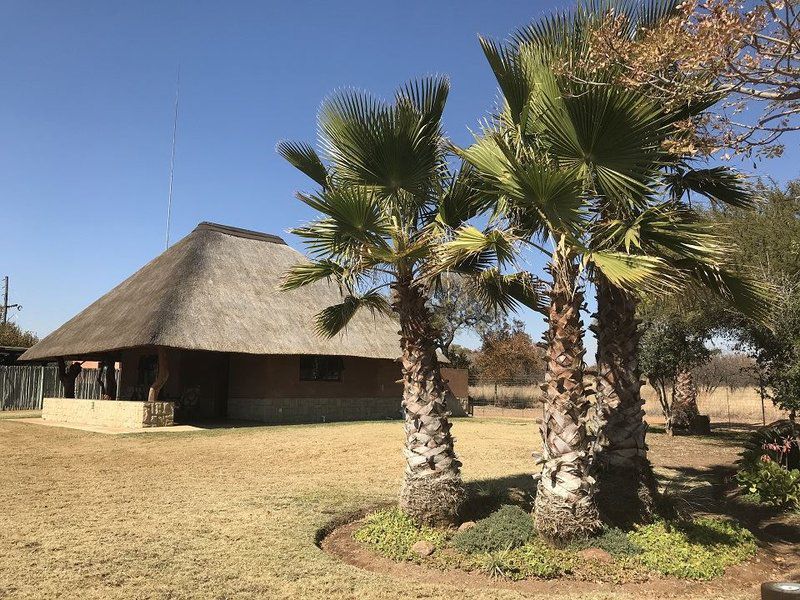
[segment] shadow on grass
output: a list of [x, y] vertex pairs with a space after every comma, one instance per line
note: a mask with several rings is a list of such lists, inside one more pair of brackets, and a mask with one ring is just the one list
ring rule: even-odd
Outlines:
[[[688, 467], [673, 468], [674, 476], [667, 478], [659, 477], [659, 485], [666, 491], [665, 498], [670, 509], [665, 516], [678, 517], [690, 517], [703, 514], [732, 519], [739, 522], [752, 531], [761, 545], [784, 544], [793, 546], [789, 551], [800, 555], [800, 513], [782, 510], [776, 507], [749, 503], [735, 492], [736, 487], [733, 477], [736, 470], [729, 464], [720, 464], [702, 468]], [[536, 492], [536, 481], [528, 472], [509, 476], [473, 481], [467, 484], [468, 499], [463, 512], [463, 520], [476, 520], [484, 518], [505, 504], [517, 505], [527, 511], [532, 510]], [[705, 544], [711, 543], [730, 544], [728, 536], [701, 526], [688, 525], [687, 536]]]
[[[748, 501], [737, 493], [734, 478], [735, 468], [728, 464], [702, 468], [688, 467], [677, 467], [673, 469], [677, 476], [667, 479], [659, 477], [659, 483], [666, 488], [669, 503], [675, 508], [677, 513], [684, 515], [696, 513], [703, 513], [735, 519], [752, 531], [761, 544], [800, 544], [800, 515], [780, 508]], [[795, 546], [794, 552], [800, 555], [800, 547]]]
[[[692, 439], [697, 439], [706, 441], [719, 442], [725, 445], [736, 446], [740, 446], [746, 438], [749, 433], [758, 427], [751, 424], [741, 423], [732, 423], [730, 424], [716, 424], [712, 426], [712, 432], [708, 435], [677, 433], [674, 436], [675, 439], [687, 438]], [[663, 426], [648, 426], [648, 434], [658, 434], [665, 435], [667, 432]]]
[[517, 505], [529, 512], [532, 510], [536, 492], [536, 482], [531, 474], [526, 473], [470, 482], [466, 483], [467, 493], [467, 501], [462, 511], [462, 520], [467, 521], [473, 521], [484, 518], [502, 506], [508, 504]]

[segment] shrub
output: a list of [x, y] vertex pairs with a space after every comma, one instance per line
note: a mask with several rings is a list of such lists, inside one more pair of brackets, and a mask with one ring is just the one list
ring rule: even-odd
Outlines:
[[534, 577], [548, 579], [559, 577], [571, 573], [575, 565], [575, 556], [566, 551], [553, 548], [537, 538], [524, 545], [517, 548], [482, 554], [478, 560], [479, 569], [493, 577], [502, 577], [514, 580], [520, 580]]
[[354, 534], [354, 538], [371, 546], [380, 554], [394, 560], [406, 560], [413, 557], [410, 549], [416, 541], [425, 540], [429, 541], [437, 547], [442, 547], [446, 541], [446, 533], [427, 527], [420, 527], [407, 515], [398, 508], [393, 508], [374, 512]]
[[534, 537], [534, 527], [531, 515], [517, 506], [507, 505], [497, 510], [488, 517], [480, 520], [470, 529], [456, 533], [452, 540], [453, 546], [459, 551], [470, 554], [488, 553], [513, 549], [522, 546]]
[[800, 430], [796, 424], [788, 420], [781, 420], [759, 429], [749, 434], [744, 444], [744, 449], [740, 463], [745, 468], [755, 465], [760, 462], [762, 456], [766, 454], [771, 460], [780, 464], [789, 470], [800, 469]]
[[788, 470], [767, 457], [766, 459], [745, 467], [738, 472], [736, 478], [746, 494], [756, 496], [760, 502], [777, 506], [800, 506], [800, 471], [796, 469]]
[[641, 527], [629, 535], [632, 542], [642, 548], [642, 554], [637, 558], [647, 567], [663, 574], [680, 578], [706, 580], [722, 575], [726, 567], [738, 563], [755, 554], [756, 550], [755, 540], [751, 532], [737, 524], [712, 518], [699, 518], [689, 522], [668, 523], [663, 521]]
[[632, 556], [641, 554], [642, 550], [639, 546], [632, 541], [627, 533], [621, 529], [614, 527], [610, 527], [605, 529], [597, 536], [578, 541], [571, 545], [572, 550], [580, 550], [588, 548], [600, 548], [606, 551], [613, 556]]

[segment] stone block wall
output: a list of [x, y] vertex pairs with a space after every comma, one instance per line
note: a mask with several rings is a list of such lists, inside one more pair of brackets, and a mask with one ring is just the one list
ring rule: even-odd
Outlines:
[[173, 425], [174, 407], [172, 402], [159, 402], [153, 403], [134, 401], [93, 400], [58, 398], [44, 398], [43, 403], [42, 419], [47, 421], [78, 424], [111, 428], [140, 429], [146, 427]]
[[174, 425], [174, 403], [170, 402], [143, 402], [143, 416], [142, 423], [143, 427], [162, 427]]
[[275, 424], [314, 423], [342, 421], [396, 419], [401, 417], [400, 397], [342, 398], [317, 398], [229, 398], [228, 403], [228, 418], [258, 421]]
[[[342, 421], [398, 419], [402, 418], [401, 405], [401, 397], [341, 398], [234, 398], [228, 399], [228, 418], [257, 421], [273, 424], [316, 423]], [[456, 397], [451, 399], [457, 403], [448, 407], [454, 416], [465, 416], [466, 413]]]

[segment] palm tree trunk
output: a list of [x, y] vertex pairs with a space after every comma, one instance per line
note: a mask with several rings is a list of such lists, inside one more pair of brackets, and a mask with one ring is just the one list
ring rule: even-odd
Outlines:
[[695, 419], [699, 414], [699, 410], [697, 404], [697, 390], [691, 370], [687, 369], [682, 369], [677, 374], [675, 380], [670, 422], [669, 424], [671, 432], [677, 429], [688, 431], [692, 431]]
[[597, 376], [595, 385], [598, 431], [593, 466], [598, 478], [598, 503], [603, 520], [622, 527], [651, 520], [654, 512], [654, 502], [657, 491], [652, 467], [648, 459], [645, 438], [648, 426], [645, 420], [644, 401], [641, 395], [641, 375], [638, 367], [637, 352], [639, 333], [636, 315], [637, 301], [635, 297], [611, 285], [605, 277], [599, 276], [596, 282], [597, 304], [596, 325], [592, 327], [597, 337]]
[[393, 306], [399, 317], [401, 326], [402, 372], [404, 389], [402, 404], [404, 416], [406, 469], [400, 496], [400, 507], [420, 524], [445, 525], [456, 523], [465, 495], [460, 469], [461, 464], [457, 459], [446, 406], [446, 386], [441, 375], [435, 347], [436, 335], [426, 303], [426, 295], [419, 286], [398, 284], [394, 286]]
[[586, 424], [587, 414], [590, 404], [584, 390], [584, 365], [583, 326], [580, 315], [584, 295], [577, 285], [577, 266], [574, 259], [560, 249], [554, 252], [550, 268], [553, 279], [549, 317], [547, 360], [545, 379], [545, 404], [541, 427], [542, 441], [542, 469], [534, 506], [535, 525], [540, 535], [554, 542], [563, 542], [590, 534], [600, 526], [594, 495], [594, 481], [589, 472], [590, 452]]

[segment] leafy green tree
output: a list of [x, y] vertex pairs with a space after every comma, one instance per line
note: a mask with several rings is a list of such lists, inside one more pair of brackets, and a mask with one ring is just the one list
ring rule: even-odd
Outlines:
[[[662, 109], [646, 99], [611, 85], [578, 87], [572, 79], [557, 79], [550, 70], [551, 49], [534, 42], [521, 42], [502, 47], [483, 39], [483, 47], [505, 98], [502, 109], [472, 146], [459, 152], [475, 169], [483, 189], [497, 198], [495, 218], [484, 231], [464, 226], [445, 248], [446, 261], [460, 268], [510, 267], [521, 247], [543, 251], [549, 258], [549, 305], [543, 308], [548, 320], [542, 475], [534, 511], [539, 534], [557, 541], [592, 533], [599, 525], [590, 465], [592, 441], [585, 427], [590, 404], [584, 386], [584, 333], [580, 314], [586, 273], [603, 277], [613, 286], [628, 292], [655, 291], [678, 281], [681, 274], [662, 257], [631, 253], [614, 241], [630, 225], [623, 216], [613, 220], [597, 219], [598, 206], [612, 201], [621, 205], [649, 199], [648, 185], [663, 156], [658, 143], [677, 115], [665, 115]], [[646, 217], [638, 220], [660, 232], [662, 239], [678, 238], [677, 246], [698, 248], [703, 232], [689, 225], [689, 234], [675, 227], [682, 213], [660, 204], [650, 207]]]
[[657, 394], [665, 419], [667, 430], [673, 432], [677, 412], [684, 410], [686, 405], [696, 401], [696, 391], [693, 397], [687, 398], [679, 393], [691, 394], [691, 391], [681, 390], [681, 386], [692, 386], [691, 380], [686, 378], [687, 372], [691, 377], [691, 370], [707, 362], [713, 355], [706, 345], [709, 332], [691, 326], [677, 315], [651, 317], [643, 322], [643, 331], [639, 343], [639, 359], [641, 370]]
[[[635, 314], [642, 295], [685, 292], [687, 286], [708, 288], [727, 302], [735, 301], [752, 311], [763, 300], [755, 287], [732, 274], [725, 263], [729, 245], [686, 202], [691, 195], [740, 207], [752, 205], [752, 196], [742, 176], [724, 167], [702, 168], [696, 161], [684, 139], [687, 134], [680, 124], [689, 119], [699, 119], [719, 97], [711, 92], [664, 107], [661, 103], [641, 102], [646, 95], [640, 88], [632, 94], [645, 109], [638, 113], [614, 112], [591, 98], [593, 87], [599, 83], [612, 88], [619, 82], [612, 68], [604, 72], [595, 66], [583, 72], [596, 28], [604, 21], [609, 5], [600, 4], [534, 23], [517, 35], [519, 44], [531, 44], [544, 49], [553, 65], [571, 65], [561, 77], [570, 83], [564, 93], [585, 99], [571, 110], [603, 115], [572, 129], [570, 160], [580, 163], [586, 191], [594, 197], [591, 209], [597, 222], [592, 233], [594, 248], [654, 258], [670, 271], [661, 290], [648, 290], [643, 285], [625, 287], [614, 282], [599, 269], [589, 269], [597, 294], [597, 311], [592, 329], [597, 337], [597, 373], [595, 389], [598, 438], [592, 463], [598, 474], [601, 504], [606, 517], [616, 521], [617, 508], [625, 506], [624, 523], [637, 511], [640, 521], [651, 517], [654, 506], [655, 483], [647, 456], [641, 380], [636, 354], [639, 332]], [[625, 34], [635, 37], [676, 10], [676, 2], [656, 0], [639, 5], [616, 6], [632, 26]]]
[[737, 240], [737, 249], [733, 260], [743, 269], [754, 273], [771, 288], [773, 296], [769, 318], [765, 321], [737, 313], [725, 313], [721, 319], [721, 326], [755, 362], [762, 402], [771, 399], [794, 417], [800, 408], [800, 379], [800, 303], [798, 297], [800, 290], [800, 180], [793, 180], [783, 187], [774, 184], [762, 186], [758, 192], [763, 201], [753, 211], [720, 206], [708, 214], [715, 224]]
[[[419, 523], [454, 523], [465, 495], [445, 401], [445, 389], [436, 355], [437, 332], [429, 305], [431, 289], [436, 284], [438, 269], [437, 248], [449, 229], [482, 210], [486, 199], [465, 181], [468, 171], [449, 172], [441, 120], [450, 85], [445, 78], [428, 78], [398, 89], [391, 104], [357, 91], [343, 91], [325, 101], [318, 116], [322, 156], [307, 144], [281, 143], [278, 152], [320, 186], [317, 192], [297, 195], [300, 200], [318, 212], [321, 217], [293, 231], [304, 240], [313, 260], [293, 267], [286, 275], [284, 286], [288, 290], [322, 280], [334, 280], [345, 294], [340, 304], [326, 308], [316, 318], [317, 332], [329, 337], [344, 329], [358, 309], [391, 313], [400, 321], [406, 468], [399, 505]], [[527, 299], [530, 288], [521, 277], [504, 276], [495, 270], [475, 282], [476, 293], [491, 305], [495, 300], [502, 309]], [[381, 292], [389, 289], [389, 301]]]
[[[636, 368], [636, 306], [638, 296], [679, 290], [693, 280], [714, 287], [725, 296], [733, 296], [733, 286], [752, 304], [761, 299], [724, 269], [725, 247], [693, 211], [678, 201], [689, 188], [711, 196], [719, 189], [732, 190], [735, 202], [745, 203], [739, 187], [720, 185], [720, 180], [740, 182], [727, 171], [690, 170], [685, 156], [676, 156], [668, 143], [680, 134], [676, 123], [700, 114], [709, 104], [698, 103], [668, 110], [645, 96], [609, 82], [603, 86], [582, 82], [578, 72], [562, 77], [552, 74], [553, 60], [575, 58], [588, 49], [584, 36], [594, 20], [590, 11], [581, 11], [541, 21], [518, 33], [512, 42], [503, 46], [482, 39], [485, 52], [503, 94], [503, 105], [473, 146], [459, 152], [482, 178], [484, 188], [498, 198], [493, 226], [484, 231], [465, 227], [448, 247], [451, 255], [472, 265], [510, 265], [520, 245], [549, 254], [550, 290], [547, 375], [542, 476], [535, 511], [539, 532], [550, 539], [583, 535], [597, 526], [593, 479], [590, 473], [593, 449], [595, 462], [624, 470], [621, 481], [637, 481], [640, 473], [648, 474], [639, 378]], [[598, 287], [598, 413], [602, 418], [600, 443], [594, 444], [585, 427], [589, 404], [584, 388], [583, 329], [580, 314], [586, 275]], [[665, 189], [672, 191], [666, 199], [660, 193]]]
[[39, 341], [38, 337], [31, 331], [24, 331], [15, 323], [10, 321], [4, 324], [0, 323], [0, 346], [25, 347], [31, 347]]

